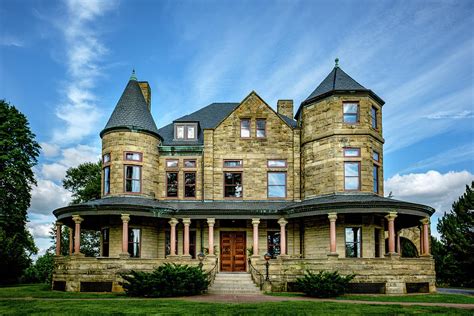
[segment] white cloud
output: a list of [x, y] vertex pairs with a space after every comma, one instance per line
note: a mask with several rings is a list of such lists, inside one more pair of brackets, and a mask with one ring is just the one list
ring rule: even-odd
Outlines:
[[27, 228], [34, 238], [50, 238], [50, 232], [52, 227], [52, 223], [40, 223], [30, 222], [27, 224]]
[[40, 142], [41, 150], [42, 152], [45, 157], [49, 157], [48, 158], [57, 156], [59, 154], [60, 148], [58, 145], [44, 142], [42, 142], [41, 144]]
[[435, 120], [442, 119], [461, 119], [474, 118], [474, 111], [465, 110], [463, 111], [458, 112], [452, 111], [442, 111], [430, 114], [426, 116], [426, 118]]
[[458, 199], [458, 197], [464, 193], [466, 185], [470, 185], [474, 179], [474, 175], [467, 171], [451, 171], [443, 174], [437, 171], [431, 170], [425, 173], [412, 173], [405, 175], [401, 175], [397, 174], [385, 181], [384, 186], [384, 190], [388, 195], [388, 192], [392, 192], [395, 199], [404, 200], [428, 205], [436, 209], [438, 216], [443, 214], [451, 209], [451, 204]]
[[59, 163], [54, 163], [50, 164], [42, 164], [41, 167], [41, 173], [42, 177], [49, 180], [60, 181], [64, 178], [65, 175], [68, 168], [64, 165]]
[[68, 205], [71, 200], [71, 193], [60, 186], [56, 184], [52, 181], [43, 179], [39, 179], [37, 182], [37, 186], [33, 187], [32, 194], [31, 206], [28, 212], [39, 214], [49, 215], [54, 209]]
[[10, 35], [5, 35], [0, 38], [0, 45], [3, 46], [24, 47], [24, 43], [22, 40]]

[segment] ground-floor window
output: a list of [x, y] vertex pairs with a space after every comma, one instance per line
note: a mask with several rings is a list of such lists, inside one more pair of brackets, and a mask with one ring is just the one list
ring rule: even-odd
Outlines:
[[[171, 255], [171, 233], [168, 229], [168, 231], [165, 231], [165, 256], [167, 256]], [[178, 246], [178, 241], [177, 234], [177, 230], [175, 230], [175, 248], [177, 252]]]
[[128, 249], [130, 256], [136, 258], [140, 257], [140, 249], [141, 233], [140, 229], [136, 228], [129, 228]]
[[271, 256], [272, 258], [276, 258], [281, 253], [280, 246], [280, 232], [278, 231], [271, 231], [267, 232], [267, 251]]
[[102, 249], [101, 256], [106, 257], [110, 256], [109, 255], [109, 243], [110, 239], [109, 232], [109, 228], [103, 228], [101, 232], [102, 238]]
[[359, 227], [346, 227], [345, 230], [345, 251], [346, 257], [350, 257], [359, 258], [361, 257], [361, 228]]
[[375, 247], [374, 251], [374, 255], [377, 259], [377, 257], [381, 257], [380, 248], [380, 237], [381, 229], [377, 228], [375, 228], [374, 231], [374, 243]]

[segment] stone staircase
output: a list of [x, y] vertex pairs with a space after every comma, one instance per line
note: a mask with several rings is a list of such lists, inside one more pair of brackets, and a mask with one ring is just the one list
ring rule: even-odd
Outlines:
[[246, 295], [250, 295], [261, 294], [261, 292], [252, 279], [250, 273], [217, 273], [214, 282], [211, 286], [208, 291], [209, 294], [223, 294]]

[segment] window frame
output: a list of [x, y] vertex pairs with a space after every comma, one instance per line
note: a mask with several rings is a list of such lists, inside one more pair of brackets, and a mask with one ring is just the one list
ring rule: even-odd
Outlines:
[[[267, 199], [273, 199], [277, 200], [286, 199], [288, 195], [287, 190], [288, 190], [287, 186], [288, 182], [288, 178], [287, 173], [286, 171], [267, 171]], [[283, 186], [283, 185], [270, 185], [269, 178], [270, 174], [273, 174], [271, 173], [278, 174], [284, 174], [285, 178], [285, 184], [284, 184], [285, 191], [284, 189], [285, 195], [281, 197], [270, 197], [269, 192], [270, 194], [270, 186]]]
[[[263, 139], [267, 138], [267, 129], [266, 127], [267, 123], [265, 118], [258, 118], [256, 119], [255, 132], [255, 137], [259, 139]], [[259, 129], [258, 126], [259, 121], [264, 123], [264, 125], [263, 132], [264, 136], [258, 136], [258, 131], [260, 131], [263, 129]]]
[[[165, 168], [168, 170], [178, 170], [179, 168], [179, 159], [166, 159], [165, 162]], [[170, 166], [172, 167], [168, 166], [169, 161], [170, 162], [175, 162], [178, 164], [175, 166]]]
[[[178, 199], [179, 197], [179, 173], [176, 169], [176, 171], [169, 171], [165, 172], [166, 193], [166, 198], [169, 199]], [[176, 174], [176, 182], [177, 180], [176, 187], [176, 196], [169, 196], [169, 192], [168, 189], [169, 185], [168, 178], [168, 174], [170, 174], [172, 173]]]
[[[100, 254], [101, 252], [101, 257], [109, 257], [110, 255], [110, 228], [108, 227], [103, 227], [101, 230], [101, 247]], [[104, 241], [104, 231], [107, 231], [108, 240], [106, 241]], [[107, 254], [105, 255], [104, 253], [105, 245], [107, 245]]]
[[[132, 151], [124, 151], [123, 154], [123, 159], [124, 161], [137, 162], [143, 162], [143, 154], [142, 152]], [[127, 154], [138, 154], [139, 156], [139, 160], [127, 159]]]
[[[183, 172], [183, 197], [186, 199], [196, 199], [197, 197], [197, 172], [195, 171], [185, 171], [187, 172]], [[194, 174], [194, 185], [190, 185], [186, 184], [186, 174]], [[186, 196], [186, 187], [192, 187], [190, 186], [194, 186], [194, 196]]]
[[[102, 158], [102, 162], [103, 166], [109, 165], [111, 162], [111, 153], [109, 152], [104, 154], [103, 154]], [[105, 157], [108, 156], [108, 161], [105, 161]]]
[[[355, 125], [360, 123], [360, 105], [359, 101], [344, 101], [342, 104], [342, 120], [343, 124], [351, 125]], [[344, 113], [344, 106], [348, 104], [355, 104], [357, 105], [356, 120], [355, 122], [346, 122], [345, 119], [346, 113]], [[349, 115], [354, 116], [353, 112], [347, 115]]]
[[373, 193], [378, 194], [380, 194], [380, 174], [379, 176], [380, 169], [379, 165], [378, 165], [374, 163], [373, 166], [372, 174], [373, 182]]
[[[280, 254], [281, 256], [281, 232], [280, 230], [276, 230], [270, 229], [271, 230], [267, 230], [266, 239], [267, 243], [266, 252], [270, 254], [272, 259], [276, 259]], [[274, 252], [270, 252], [270, 246], [269, 239], [270, 235], [276, 235], [274, 234], [279, 234], [280, 236], [280, 240], [278, 245], [279, 251], [277, 255], [276, 256]], [[272, 248], [275, 249], [275, 245], [277, 245], [276, 243], [272, 243]], [[287, 235], [288, 234], [285, 234], [285, 238]]]
[[[276, 169], [283, 169], [288, 167], [288, 164], [287, 159], [267, 159], [267, 168]], [[282, 161], [286, 164], [283, 166], [270, 166], [270, 161]]]
[[[359, 147], [343, 147], [343, 157], [348, 158], [360, 158], [361, 156], [361, 148]], [[353, 156], [354, 155], [347, 155], [346, 153], [346, 149], [347, 151], [352, 150], [357, 150], [357, 155]]]
[[[128, 230], [128, 241], [127, 250], [130, 256], [130, 258], [141, 258], [142, 242], [142, 230], [141, 228], [133, 227], [129, 227]], [[130, 245], [132, 245], [136, 243], [132, 240], [130, 240], [130, 231], [134, 231], [132, 230], [138, 230], [139, 232], [138, 251], [138, 255], [134, 257], [132, 253], [130, 253]], [[132, 248], [133, 250], [133, 245]]]
[[[242, 169], [244, 165], [244, 163], [243, 159], [224, 159], [223, 162], [223, 168], [226, 169]], [[233, 161], [240, 161], [240, 166], [226, 166], [226, 162], [231, 162]]]
[[[174, 122], [174, 131], [173, 140], [176, 141], [194, 141], [198, 139], [198, 123], [197, 123], [196, 123]], [[183, 138], [178, 138], [178, 134], [177, 131], [179, 127], [183, 127]], [[192, 138], [189, 137], [188, 128], [191, 128], [191, 126], [194, 130], [194, 137]]]
[[378, 227], [375, 227], [374, 230], [374, 256], [375, 258], [379, 258], [382, 257], [382, 253], [383, 253], [380, 248], [381, 246], [381, 239], [380, 237], [382, 229]]
[[[344, 179], [344, 191], [360, 191], [361, 189], [361, 162], [359, 161], [344, 161], [343, 169]], [[345, 167], [346, 163], [349, 164], [358, 164], [358, 188], [356, 189], [348, 189], [346, 188], [346, 172]], [[347, 176], [348, 177], [354, 178], [356, 176]]]
[[[239, 200], [243, 199], [244, 195], [243, 184], [244, 181], [243, 176], [243, 171], [224, 171], [223, 174], [223, 195], [224, 199], [234, 199]], [[226, 197], [226, 187], [231, 185], [226, 185], [226, 176], [225, 178], [226, 173], [236, 174], [240, 174], [241, 176], [241, 186], [242, 188], [240, 197], [231, 197], [233, 196]]]
[[[110, 169], [111, 171], [110, 165], [107, 165], [102, 168], [103, 172], [103, 187], [102, 185], [103, 194], [104, 196], [110, 194]], [[108, 184], [108, 190], [106, 190], [106, 184]], [[106, 170], [108, 170], [108, 177], [105, 175], [107, 174]]]
[[[363, 258], [363, 249], [362, 230], [362, 226], [358, 225], [354, 225], [356, 226], [344, 226], [344, 238], [345, 258], [358, 259]], [[360, 244], [360, 247], [359, 256], [354, 257], [350, 256], [347, 256], [347, 244], [349, 243], [356, 244]], [[355, 228], [359, 229], [359, 241], [355, 242], [349, 242], [347, 241], [347, 237], [346, 230], [349, 229], [353, 229]]]
[[[141, 194], [142, 192], [142, 167], [141, 165], [131, 164], [124, 164], [124, 166], [123, 173], [124, 171], [123, 178], [123, 184], [124, 182], [123, 192], [127, 194]], [[126, 173], [127, 167], [135, 167], [139, 168], [139, 176], [140, 186], [140, 190], [139, 192], [135, 192], [131, 191], [131, 192], [126, 191], [127, 182], [125, 181], [130, 180], [132, 181], [132, 189], [133, 187], [133, 181], [138, 181], [132, 178], [130, 179], [126, 178], [127, 174]]]
[[[378, 130], [379, 129], [378, 114], [379, 109], [373, 105], [371, 105], [371, 111], [370, 109], [371, 117], [371, 127], [376, 130]], [[375, 127], [374, 125], [375, 122]]]
[[[243, 139], [250, 139], [252, 137], [251, 134], [251, 119], [249, 118], [241, 118], [240, 121], [240, 138]], [[248, 121], [248, 136], [242, 136], [243, 127], [243, 123], [244, 121]]]
[[[196, 169], [197, 167], [197, 159], [184, 159], [183, 164], [183, 168], [188, 169]], [[194, 162], [194, 166], [192, 167], [186, 166], [187, 161], [188, 162]]]

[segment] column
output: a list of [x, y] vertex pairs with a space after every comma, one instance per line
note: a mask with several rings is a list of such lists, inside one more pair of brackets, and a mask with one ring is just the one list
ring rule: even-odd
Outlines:
[[420, 222], [422, 223], [423, 231], [422, 229], [423, 233], [422, 240], [423, 238], [423, 244], [422, 255], [425, 256], [430, 256], [430, 242], [429, 237], [430, 239], [429, 232], [429, 225], [430, 221], [429, 218], [423, 218]]
[[214, 256], [214, 230], [215, 218], [208, 218], [207, 221], [209, 228], [208, 244], [209, 250], [209, 256]]
[[178, 224], [178, 220], [175, 218], [171, 218], [169, 222], [168, 222], [170, 225], [170, 256], [175, 256], [176, 254], [176, 225]]
[[336, 245], [337, 247], [336, 238], [336, 227], [337, 213], [333, 212], [332, 213], [328, 213], [328, 218], [330, 222], [330, 251], [329, 255], [333, 256], [337, 256], [338, 254], [337, 255]]
[[60, 256], [61, 254], [61, 235], [62, 223], [60, 222], [56, 222], [56, 256]]
[[191, 220], [190, 218], [183, 218], [184, 230], [184, 244], [183, 255], [186, 256], [190, 256], [189, 250], [190, 246], [190, 235], [189, 231]]
[[73, 215], [72, 217], [75, 224], [75, 229], [74, 248], [74, 253], [75, 255], [79, 255], [80, 253], [80, 238], [81, 222], [84, 220], [78, 215]]
[[73, 228], [69, 228], [68, 226], [69, 236], [69, 255], [72, 255], [73, 253], [73, 243], [74, 245], [73, 240], [74, 239], [73, 232]]
[[258, 256], [259, 250], [259, 239], [258, 241], [259, 236], [258, 232], [258, 228], [260, 221], [260, 219], [258, 218], [254, 218], [252, 219], [253, 231], [253, 256]]
[[423, 238], [424, 240], [423, 235], [423, 225], [421, 225], [420, 227], [419, 225], [420, 235], [420, 255], [423, 255], [424, 249]]
[[277, 221], [280, 225], [280, 256], [284, 256], [287, 254], [286, 247], [286, 224], [289, 222], [283, 218], [281, 218]]
[[125, 257], [129, 257], [128, 246], [128, 238], [129, 234], [128, 229], [128, 224], [130, 220], [130, 215], [128, 214], [121, 214], [122, 226], [122, 251], [120, 255], [121, 256]]
[[397, 218], [397, 213], [395, 212], [389, 212], [389, 214], [385, 216], [388, 222], [388, 236], [389, 240], [388, 245], [389, 243], [389, 249], [388, 254], [395, 254], [395, 223], [394, 223], [396, 216]]

